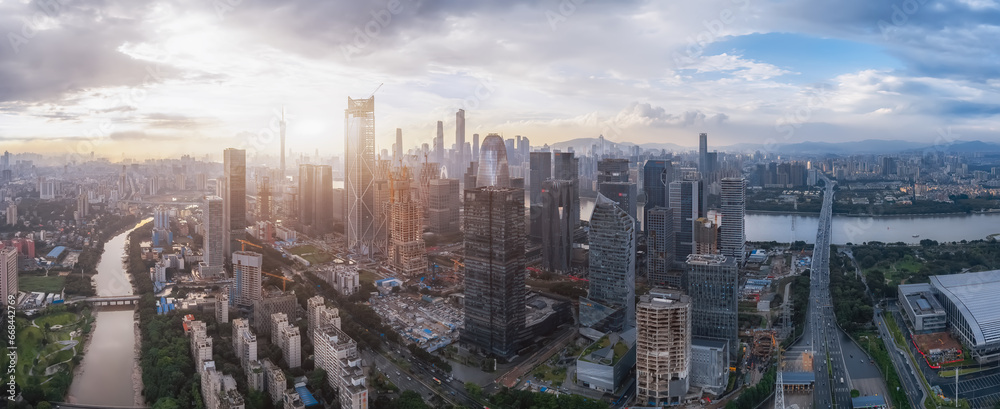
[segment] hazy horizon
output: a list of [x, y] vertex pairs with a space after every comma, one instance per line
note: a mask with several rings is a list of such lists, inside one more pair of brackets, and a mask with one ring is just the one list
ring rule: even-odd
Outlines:
[[288, 149], [329, 155], [343, 151], [343, 114], [347, 98], [365, 98], [375, 89], [378, 148], [390, 148], [396, 128], [402, 128], [406, 148], [432, 141], [437, 120], [444, 121], [446, 148], [454, 141], [455, 110], [466, 109], [467, 135], [495, 132], [529, 137], [533, 145], [603, 135], [612, 142], [669, 143], [694, 148], [698, 132], [709, 132], [711, 145], [841, 142], [878, 139], [933, 143], [946, 131], [966, 140], [996, 142], [1000, 104], [996, 42], [990, 40], [1000, 26], [1000, 4], [988, 0], [882, 3], [859, 1], [828, 3], [732, 0], [679, 4], [569, 0], [499, 3], [483, 1], [277, 2], [175, 0], [136, 5], [120, 1], [0, 2], [0, 62], [0, 139], [8, 143], [5, 149], [49, 154], [98, 152], [98, 156], [146, 158], [213, 155], [228, 146], [278, 153], [277, 120], [286, 109]]

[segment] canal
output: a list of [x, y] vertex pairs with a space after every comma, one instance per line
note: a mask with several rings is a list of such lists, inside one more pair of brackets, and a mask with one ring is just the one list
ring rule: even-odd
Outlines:
[[[96, 312], [96, 321], [81, 364], [78, 368], [69, 392], [68, 402], [104, 406], [141, 406], [141, 396], [136, 392], [140, 374], [135, 364], [137, 349], [135, 342], [135, 310], [131, 307], [103, 307]], [[133, 289], [122, 262], [127, 255], [128, 234], [140, 226], [153, 220], [148, 218], [131, 229], [114, 237], [105, 243], [104, 252], [97, 266], [97, 274], [94, 279], [98, 296], [133, 295]]]

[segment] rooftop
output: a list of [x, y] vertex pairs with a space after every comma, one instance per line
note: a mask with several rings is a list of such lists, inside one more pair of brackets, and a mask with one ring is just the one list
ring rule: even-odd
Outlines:
[[949, 275], [939, 275], [930, 277], [931, 284], [954, 304], [970, 327], [976, 345], [996, 342], [1000, 342], [1000, 309], [996, 308], [996, 294], [1000, 293], [1000, 270], [993, 270], [981, 272]]

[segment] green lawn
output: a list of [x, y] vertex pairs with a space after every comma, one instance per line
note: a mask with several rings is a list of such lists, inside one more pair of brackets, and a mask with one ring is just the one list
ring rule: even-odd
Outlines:
[[55, 276], [46, 277], [42, 276], [21, 276], [18, 280], [18, 286], [20, 291], [34, 292], [57, 293], [61, 292], [64, 286], [65, 281], [65, 277]]
[[76, 322], [78, 318], [76, 314], [68, 312], [63, 312], [54, 314], [46, 315], [35, 320], [35, 324], [43, 329], [46, 323], [51, 326], [60, 325], [64, 326]]
[[36, 357], [41, 347], [41, 341], [43, 337], [43, 331], [39, 328], [27, 326], [21, 329], [16, 337], [16, 341], [18, 349], [18, 359], [16, 372], [19, 380], [25, 379], [29, 368], [33, 366], [35, 357]]
[[561, 385], [566, 376], [565, 369], [554, 369], [544, 364], [542, 364], [535, 369], [532, 374], [538, 377], [542, 381], [547, 381], [552, 382], [556, 386]]
[[310, 253], [314, 253], [320, 250], [314, 246], [306, 244], [307, 245], [303, 245], [290, 248], [289, 251], [293, 254], [301, 256], [301, 255]]
[[294, 247], [289, 249], [292, 254], [297, 255], [308, 261], [310, 264], [322, 264], [330, 261], [333, 257], [330, 255], [323, 252], [313, 245], [306, 244], [301, 246]]
[[955, 372], [958, 371], [959, 376], [978, 372], [983, 370], [983, 368], [963, 368], [963, 369], [939, 371], [939, 376], [944, 377], [951, 377], [955, 376]]

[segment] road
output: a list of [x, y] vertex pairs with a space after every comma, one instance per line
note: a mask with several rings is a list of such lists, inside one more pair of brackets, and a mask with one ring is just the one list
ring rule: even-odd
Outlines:
[[826, 184], [815, 243], [810, 275], [810, 293], [807, 317], [802, 339], [814, 353], [814, 368], [816, 381], [814, 393], [815, 408], [851, 408], [851, 381], [842, 345], [843, 335], [837, 325], [830, 296], [829, 281], [830, 240], [832, 225], [832, 209], [835, 183], [824, 177]]
[[[480, 407], [483, 405], [468, 393], [460, 381], [453, 381], [449, 382], [445, 379], [446, 375], [442, 371], [427, 367], [412, 357], [405, 351], [398, 357], [412, 363], [409, 371], [404, 370], [385, 356], [369, 351], [362, 351], [362, 355], [367, 362], [373, 363], [372, 368], [386, 374], [390, 381], [403, 391], [408, 390], [416, 391], [428, 401], [435, 394], [442, 396], [447, 402], [455, 406], [461, 405], [470, 408]], [[433, 377], [442, 381], [435, 389]]]
[[893, 336], [889, 331], [880, 309], [876, 309], [874, 316], [879, 332], [880, 336], [885, 344], [890, 357], [903, 385], [912, 408], [920, 408], [924, 407], [923, 402], [925, 395], [922, 382], [918, 379], [910, 360], [902, 349], [898, 348], [893, 340]]

